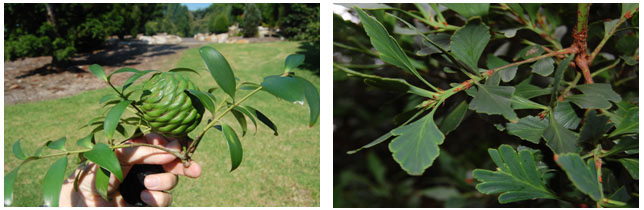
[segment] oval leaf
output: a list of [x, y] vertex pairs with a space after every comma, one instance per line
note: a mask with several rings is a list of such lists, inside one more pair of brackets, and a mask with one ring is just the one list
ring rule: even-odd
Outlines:
[[111, 108], [106, 117], [103, 125], [104, 131], [108, 139], [112, 139], [115, 130], [125, 109], [132, 101], [128, 100], [125, 100], [118, 103], [118, 104]]
[[103, 69], [100, 65], [96, 64], [93, 64], [89, 66], [89, 70], [97, 77], [107, 82], [108, 80], [106, 75]]
[[239, 166], [242, 160], [243, 154], [242, 146], [235, 132], [231, 127], [226, 124], [222, 124], [222, 130], [224, 134], [230, 152], [231, 158], [231, 162], [232, 166], [230, 171], [232, 172], [234, 170]]
[[92, 142], [94, 142], [94, 135], [95, 134], [91, 133], [89, 135], [78, 140], [76, 143], [78, 145], [86, 148], [90, 148], [90, 150], [93, 146]]
[[9, 207], [12, 203], [13, 199], [13, 189], [14, 185], [20, 166], [18, 166], [4, 177], [4, 205]]
[[58, 204], [60, 193], [65, 176], [65, 171], [67, 164], [68, 160], [67, 156], [65, 156], [58, 160], [51, 166], [47, 172], [43, 181], [43, 193], [44, 205], [48, 207], [58, 207]]
[[305, 59], [305, 55], [301, 54], [290, 54], [285, 60], [285, 71], [288, 72], [297, 67], [303, 63]]
[[209, 96], [198, 90], [191, 89], [187, 90], [187, 92], [196, 97], [207, 110], [212, 114], [214, 114], [215, 108], [215, 106], [213, 102]]
[[96, 172], [95, 179], [95, 183], [96, 189], [99, 194], [103, 199], [108, 200], [110, 199], [107, 196], [109, 185], [109, 178], [111, 173], [107, 170], [101, 167], [98, 167]]
[[244, 108], [245, 108], [251, 112], [258, 120], [274, 131], [274, 135], [276, 136], [280, 135], [278, 133], [278, 130], [275, 124], [265, 115], [261, 112], [249, 106], [244, 106]]
[[232, 109], [234, 110], [242, 113], [248, 117], [249, 118], [250, 118], [253, 123], [255, 127], [255, 131], [257, 131], [257, 124], [255, 118], [255, 116], [248, 110], [244, 107], [238, 106], [236, 106]]
[[108, 170], [116, 176], [121, 183], [123, 179], [123, 174], [118, 160], [115, 154], [108, 145], [101, 143], [97, 143], [93, 148], [93, 149], [89, 151], [84, 153], [84, 155], [87, 159]]
[[312, 83], [305, 79], [300, 77], [295, 76], [295, 78], [299, 80], [304, 90], [304, 95], [306, 99], [307, 103], [309, 107], [309, 112], [310, 116], [309, 121], [309, 127], [312, 127], [317, 121], [319, 117], [320, 113], [320, 97], [319, 93], [317, 89]]
[[246, 120], [244, 116], [240, 111], [233, 109], [232, 108], [231, 112], [238, 122], [242, 130], [242, 136], [246, 136], [245, 135], [247, 131], [247, 124]]
[[21, 160], [25, 160], [26, 158], [26, 156], [22, 150], [20, 143], [20, 140], [18, 140], [14, 143], [13, 148], [13, 152], [16, 158], [20, 159]]
[[202, 47], [199, 51], [202, 58], [207, 68], [216, 82], [224, 91], [234, 99], [235, 93], [236, 83], [234, 75], [232, 70], [229, 64], [223, 55], [219, 52], [213, 48], [208, 46]]
[[263, 87], [263, 89], [272, 94], [287, 101], [297, 103], [304, 104], [304, 90], [301, 83], [293, 76], [289, 76], [273, 75], [265, 78], [261, 84]]
[[66, 137], [63, 137], [55, 141], [51, 142], [49, 142], [46, 144], [48, 148], [58, 150], [65, 150], [65, 147]]
[[195, 70], [188, 68], [175, 68], [168, 71], [171, 72], [188, 72], [193, 73], [199, 75], [199, 73]]

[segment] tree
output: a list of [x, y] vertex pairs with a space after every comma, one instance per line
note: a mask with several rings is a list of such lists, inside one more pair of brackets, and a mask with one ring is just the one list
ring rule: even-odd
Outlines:
[[228, 32], [228, 28], [230, 25], [228, 18], [228, 17], [229, 16], [224, 13], [220, 13], [220, 14], [211, 16], [208, 26], [209, 31], [213, 33], [224, 33]]
[[262, 19], [261, 12], [256, 5], [257, 4], [251, 3], [249, 3], [245, 5], [244, 10], [244, 16], [242, 21], [241, 28], [243, 28], [243, 31], [244, 37], [252, 37], [256, 36], [257, 32], [257, 28], [261, 23]]
[[319, 14], [319, 4], [285, 4], [283, 12], [279, 12], [280, 16], [284, 15], [284, 16], [279, 23], [282, 35], [287, 38], [294, 40], [298, 40], [315, 41], [319, 40]]

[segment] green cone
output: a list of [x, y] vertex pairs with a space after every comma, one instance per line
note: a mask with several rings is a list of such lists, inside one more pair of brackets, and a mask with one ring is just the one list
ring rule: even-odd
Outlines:
[[[164, 72], [154, 76], [143, 84], [143, 88], [152, 92], [142, 97], [142, 103], [141, 108], [144, 113], [143, 117], [148, 122], [152, 129], [152, 131], [169, 136], [178, 137], [184, 136], [191, 131], [195, 129], [200, 122], [203, 114], [203, 109], [199, 110], [193, 103], [193, 101], [184, 91], [188, 89], [198, 90], [195, 84], [186, 78], [179, 74], [174, 72]], [[199, 103], [197, 99], [196, 103]]]

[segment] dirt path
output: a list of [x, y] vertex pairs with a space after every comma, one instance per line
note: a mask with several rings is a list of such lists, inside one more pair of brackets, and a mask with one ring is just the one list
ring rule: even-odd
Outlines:
[[[97, 63], [102, 66], [107, 74], [124, 67], [130, 67], [142, 70], [152, 69], [157, 70], [168, 70], [178, 61], [185, 50], [207, 44], [202, 42], [185, 42], [175, 45], [156, 45], [130, 44], [124, 42], [113, 44], [104, 49], [85, 54], [75, 56], [67, 67], [51, 69], [48, 65], [53, 59], [49, 56], [27, 58], [14, 61], [4, 61], [4, 101], [5, 105], [58, 98], [77, 94], [84, 91], [107, 87], [106, 83], [94, 76], [88, 69], [89, 65]], [[116, 85], [122, 85], [132, 73], [122, 73], [114, 76], [111, 80]]]

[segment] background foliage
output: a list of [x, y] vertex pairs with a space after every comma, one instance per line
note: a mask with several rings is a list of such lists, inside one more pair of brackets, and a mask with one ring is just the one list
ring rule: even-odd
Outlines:
[[[228, 31], [228, 27], [234, 24], [240, 24], [244, 22], [243, 14], [247, 13], [245, 5], [240, 3], [226, 4], [212, 4], [208, 8], [194, 11], [189, 11], [186, 6], [175, 4], [141, 3], [133, 4], [85, 4], [71, 3], [59, 4], [51, 3], [47, 4], [39, 3], [32, 4], [14, 3], [7, 3], [5, 7], [5, 53], [4, 60], [15, 60], [23, 57], [44, 56], [53, 56], [55, 64], [62, 63], [78, 52], [89, 52], [102, 47], [109, 36], [115, 35], [122, 39], [129, 35], [135, 38], [139, 34], [152, 35], [163, 32], [184, 37], [191, 37], [197, 33], [223, 33]], [[255, 34], [256, 26], [265, 24], [273, 29], [279, 28], [284, 32], [279, 35], [291, 40], [314, 41], [319, 40], [319, 4], [259, 4], [253, 7], [251, 17], [258, 17], [253, 21], [251, 34]]]
[[[638, 106], [638, 13], [631, 13], [610, 38], [603, 38], [632, 5], [612, 4], [591, 4], [588, 19], [588, 49], [593, 50], [604, 41], [603, 48], [590, 66], [595, 83], [608, 83], [620, 98], [619, 103], [610, 102], [607, 96], [596, 96], [579, 103], [559, 103], [557, 113], [568, 113], [558, 131], [580, 135], [582, 144], [574, 148], [583, 149], [580, 155], [592, 155], [596, 145], [600, 144], [612, 157], [604, 158], [601, 174], [603, 188], [585, 188], [593, 183], [580, 184], [577, 177], [593, 178], [594, 163], [581, 161], [577, 155], [559, 156], [556, 162], [551, 147], [541, 140], [541, 133], [535, 137], [509, 132], [515, 124], [509, 119], [528, 118], [524, 122], [542, 122], [539, 118], [539, 110], [516, 110], [516, 117], [502, 115], [496, 105], [481, 109], [480, 104], [496, 102], [498, 93], [492, 95], [492, 100], [472, 106], [477, 92], [457, 93], [438, 106], [433, 118], [446, 139], [440, 146], [440, 155], [421, 176], [410, 176], [393, 157], [387, 142], [348, 156], [347, 151], [359, 148], [395, 128], [416, 113], [415, 107], [425, 105], [427, 98], [405, 93], [408, 86], [395, 81], [349, 77], [341, 68], [354, 70], [353, 76], [363, 73], [391, 78], [400, 78], [417, 87], [428, 87], [409, 70], [416, 69], [421, 77], [437, 87], [446, 90], [469, 79], [455, 64], [435, 47], [422, 39], [415, 30], [401, 22], [406, 21], [440, 45], [447, 48], [466, 66], [490, 69], [546, 53], [541, 46], [556, 50], [573, 45], [574, 39], [572, 33], [577, 23], [577, 4], [516, 4], [514, 8], [499, 4], [386, 4], [361, 4], [367, 13], [380, 23], [409, 59], [409, 64], [395, 63], [398, 58], [383, 55], [396, 55], [394, 48], [383, 48], [376, 45], [391, 46], [383, 42], [375, 42], [367, 36], [365, 19], [358, 16], [355, 9], [348, 10], [358, 24], [334, 14], [334, 112], [334, 207], [594, 207], [597, 193], [632, 206], [638, 206], [638, 176], [630, 173], [633, 169], [617, 160], [638, 162], [638, 133], [622, 136], [611, 134], [617, 130], [607, 123], [608, 117], [593, 111], [586, 113], [584, 109], [608, 102], [610, 110], [618, 113]], [[513, 86], [518, 90], [528, 86], [533, 91], [546, 93], [531, 99], [548, 107], [555, 68], [564, 61], [562, 56], [553, 59], [520, 65], [514, 70], [504, 70], [515, 74], [496, 77], [497, 85], [502, 80], [503, 87]], [[515, 158], [534, 159], [537, 173], [508, 171], [515, 168], [511, 163]], [[551, 198], [555, 194], [559, 199], [530, 199], [511, 203], [511, 192], [518, 188], [536, 198]], [[569, 67], [561, 79], [564, 86], [579, 82], [580, 72]], [[517, 183], [508, 182], [522, 174], [538, 176], [518, 179], [534, 183], [531, 191]], [[486, 27], [479, 32], [468, 26], [469, 32], [453, 32], [468, 23]], [[584, 95], [584, 87], [569, 92], [566, 96]], [[514, 12], [520, 8], [524, 22], [518, 21]], [[506, 185], [480, 183], [502, 180]], [[493, 154], [501, 154], [504, 158], [496, 160]], [[481, 43], [488, 34], [491, 41]], [[505, 172], [491, 172], [498, 167]], [[478, 53], [481, 57], [467, 61]], [[496, 175], [483, 178], [488, 172]], [[630, 145], [627, 154], [622, 149]], [[497, 187], [489, 191], [485, 186]], [[479, 34], [469, 38], [466, 34]], [[471, 53], [459, 55], [463, 50]], [[614, 140], [620, 140], [621, 144], [615, 144]], [[532, 167], [518, 166], [527, 170]], [[545, 187], [538, 184], [542, 179]], [[378, 40], [387, 40], [385, 35]]]

